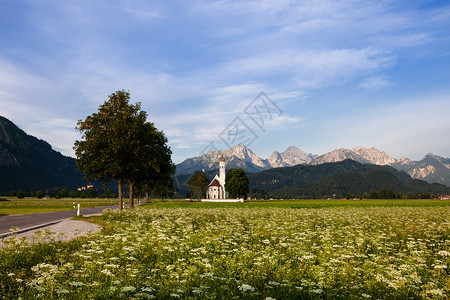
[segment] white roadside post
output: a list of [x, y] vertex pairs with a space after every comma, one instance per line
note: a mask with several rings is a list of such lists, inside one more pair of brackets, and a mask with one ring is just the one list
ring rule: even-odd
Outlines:
[[80, 216], [80, 203], [78, 203], [77, 206], [77, 216]]

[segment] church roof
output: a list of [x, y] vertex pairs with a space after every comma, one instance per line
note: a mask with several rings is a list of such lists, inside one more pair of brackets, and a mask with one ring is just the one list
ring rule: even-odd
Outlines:
[[210, 184], [209, 186], [219, 186], [220, 187], [221, 186], [218, 180], [216, 179], [214, 179]]

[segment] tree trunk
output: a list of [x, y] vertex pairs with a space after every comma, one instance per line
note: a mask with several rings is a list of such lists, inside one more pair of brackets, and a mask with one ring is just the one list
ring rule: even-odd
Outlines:
[[133, 189], [134, 182], [130, 181], [129, 182], [129, 206], [130, 208], [134, 208]]
[[149, 203], [149, 189], [148, 185], [145, 185], [146, 190], [145, 203]]
[[122, 210], [123, 208], [123, 201], [122, 186], [121, 179], [119, 179], [117, 180], [118, 184], [118, 189], [119, 205], [119, 209]]

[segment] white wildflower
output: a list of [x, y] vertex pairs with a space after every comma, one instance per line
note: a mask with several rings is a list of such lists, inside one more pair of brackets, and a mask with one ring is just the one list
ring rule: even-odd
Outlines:
[[76, 287], [81, 287], [85, 285], [83, 282], [73, 281], [74, 282], [70, 282], [69, 285]]
[[447, 266], [445, 265], [436, 265], [435, 264], [434, 269], [447, 269]]
[[121, 288], [121, 292], [133, 292], [137, 289], [133, 286], [126, 286]]
[[317, 289], [313, 289], [312, 291], [317, 294], [319, 294], [323, 293], [323, 290], [319, 288]]
[[434, 290], [429, 290], [425, 293], [435, 296], [443, 297], [445, 294], [443, 290], [441, 289], [432, 289]]
[[255, 290], [255, 288], [247, 284], [243, 284], [239, 287], [239, 291], [240, 289], [242, 292], [246, 292], [251, 291], [251, 292]]
[[112, 275], [111, 271], [107, 269], [105, 269], [100, 272], [105, 275], [110, 276]]
[[63, 288], [60, 288], [56, 289], [56, 292], [59, 294], [66, 294], [70, 293], [69, 290]]

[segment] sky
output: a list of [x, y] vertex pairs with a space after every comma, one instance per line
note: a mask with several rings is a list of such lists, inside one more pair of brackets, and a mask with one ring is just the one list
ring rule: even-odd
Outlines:
[[175, 164], [210, 150], [222, 150], [239, 143], [246, 145], [261, 158], [268, 158], [273, 151], [283, 151], [291, 145], [309, 153], [322, 154], [340, 148], [375, 147], [396, 158], [407, 157], [417, 161], [429, 152], [450, 158], [450, 1], [418, 1], [317, 0], [295, 1], [282, 0], [244, 1], [170, 1], [0, 0], [0, 115], [12, 121], [27, 133], [49, 142], [54, 149], [68, 156], [74, 156], [73, 145], [82, 136], [75, 129], [77, 122], [96, 112], [110, 94], [123, 89], [130, 92], [132, 103], [141, 102], [149, 120], [167, 135]]

